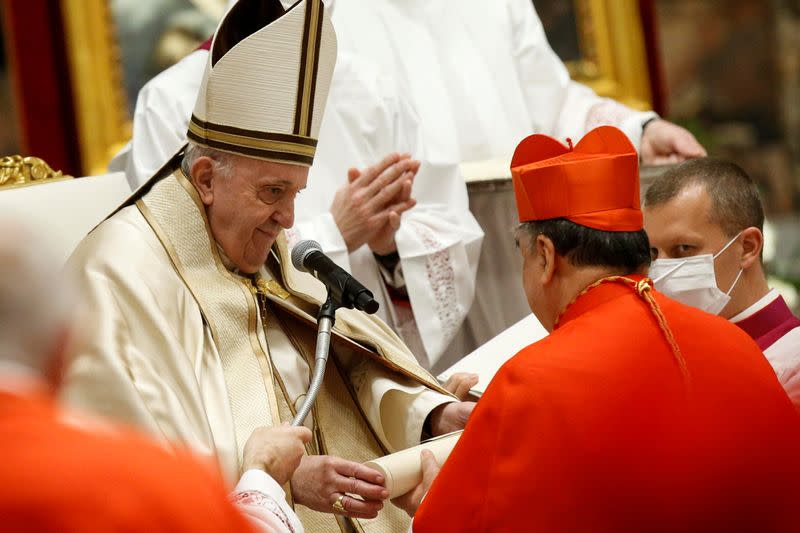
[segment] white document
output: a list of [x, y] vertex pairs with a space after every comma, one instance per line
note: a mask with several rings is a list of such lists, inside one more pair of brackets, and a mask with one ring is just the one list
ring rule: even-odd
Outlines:
[[485, 160], [466, 162], [462, 163], [460, 167], [466, 183], [471, 183], [493, 181], [506, 181], [511, 179], [511, 173], [510, 166], [511, 156]]
[[547, 332], [535, 316], [531, 314], [521, 320], [469, 354], [438, 376], [439, 381], [443, 383], [454, 373], [465, 372], [479, 374], [480, 382], [470, 391], [474, 396], [481, 396], [494, 376], [503, 364], [515, 355], [522, 349], [546, 336]]
[[448, 457], [458, 441], [463, 431], [456, 431], [424, 442], [417, 446], [369, 461], [364, 465], [383, 473], [385, 480], [385, 485], [390, 494], [388, 498], [394, 498], [408, 492], [418, 485], [422, 480], [421, 450], [428, 449], [433, 454], [438, 464], [443, 464]]

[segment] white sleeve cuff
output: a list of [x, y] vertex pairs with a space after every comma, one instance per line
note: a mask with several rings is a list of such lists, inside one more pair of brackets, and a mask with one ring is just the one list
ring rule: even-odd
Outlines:
[[408, 418], [408, 427], [407, 431], [409, 436], [416, 436], [416, 441], [408, 442], [409, 446], [414, 446], [418, 444], [421, 439], [424, 422], [433, 410], [441, 405], [457, 402], [455, 398], [440, 393], [432, 390], [426, 390], [415, 398], [410, 408], [410, 412]]
[[651, 119], [660, 118], [655, 112], [650, 111], [648, 112], [634, 112], [621, 123], [619, 127], [629, 138], [634, 145], [637, 151], [641, 151], [641, 142], [643, 134], [643, 127], [645, 123]]
[[284, 491], [273, 478], [261, 470], [251, 469], [244, 473], [231, 496], [236, 506], [248, 519], [257, 531], [263, 531], [267, 533], [303, 533], [304, 529], [297, 516], [286, 501]]
[[271, 497], [277, 501], [281, 501], [285, 500], [285, 493], [282, 487], [270, 476], [262, 470], [254, 469], [250, 469], [243, 474], [233, 492], [239, 492], [256, 491]]

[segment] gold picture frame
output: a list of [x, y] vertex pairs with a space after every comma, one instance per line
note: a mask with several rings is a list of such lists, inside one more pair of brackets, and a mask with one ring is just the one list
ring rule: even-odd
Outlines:
[[111, 158], [130, 138], [132, 129], [126, 106], [119, 50], [115, 34], [115, 28], [109, 2], [105, 0], [61, 0], [61, 4], [67, 57], [72, 83], [76, 125], [82, 170], [86, 176], [107, 173], [107, 165]]
[[652, 109], [652, 96], [639, 3], [635, 0], [574, 0], [581, 60], [566, 62], [573, 79], [587, 85], [600, 95], [612, 98], [635, 109], [646, 110]]

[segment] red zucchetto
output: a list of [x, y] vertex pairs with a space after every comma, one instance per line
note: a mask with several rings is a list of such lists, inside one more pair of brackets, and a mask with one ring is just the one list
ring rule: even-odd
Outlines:
[[622, 131], [612, 126], [601, 126], [587, 133], [574, 148], [545, 135], [537, 134], [527, 137], [516, 148], [511, 165], [511, 170], [520, 222], [564, 218], [581, 225], [604, 231], [639, 231], [644, 227], [640, 205], [638, 155], [633, 145]]

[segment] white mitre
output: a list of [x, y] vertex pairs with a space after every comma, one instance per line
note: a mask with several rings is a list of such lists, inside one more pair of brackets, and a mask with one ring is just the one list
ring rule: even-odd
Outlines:
[[317, 140], [336, 58], [336, 37], [322, 0], [301, 0], [287, 9], [279, 0], [239, 0], [223, 18], [213, 38], [201, 88], [189, 126], [188, 138], [197, 144], [223, 151], [276, 162], [311, 166], [316, 149]]

